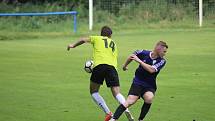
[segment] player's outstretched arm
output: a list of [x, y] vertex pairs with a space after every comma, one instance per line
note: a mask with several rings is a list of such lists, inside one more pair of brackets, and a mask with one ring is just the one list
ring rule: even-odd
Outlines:
[[128, 66], [132, 60], [131, 57], [133, 54], [129, 56], [123, 66], [123, 70], [125, 71], [128, 70]]
[[150, 73], [152, 73], [156, 72], [156, 69], [150, 65], [145, 63], [139, 59], [136, 55], [132, 55], [131, 58], [131, 59], [136, 61], [137, 62], [146, 70]]
[[67, 48], [68, 52], [70, 49], [70, 48], [74, 48], [85, 43], [90, 42], [90, 38], [81, 38], [80, 40], [74, 43], [68, 45]]

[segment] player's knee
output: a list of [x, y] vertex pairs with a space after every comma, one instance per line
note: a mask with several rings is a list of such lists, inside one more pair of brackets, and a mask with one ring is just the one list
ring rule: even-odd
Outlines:
[[119, 86], [114, 86], [116, 87], [111, 87], [111, 91], [113, 96], [116, 97], [119, 93], [120, 95], [120, 91]]
[[151, 92], [147, 92], [149, 93], [144, 94], [144, 101], [147, 103], [152, 103], [154, 96], [155, 95]]
[[90, 94], [92, 94], [98, 92], [99, 92], [99, 88], [91, 87], [90, 88]]
[[152, 103], [153, 99], [154, 98], [146, 98], [145, 97], [144, 102], [148, 103]]
[[90, 89], [90, 93], [92, 96], [93, 93], [97, 93], [99, 91], [95, 89]]
[[126, 103], [127, 103], [127, 107], [129, 107], [135, 103], [137, 101], [133, 100], [127, 100]]

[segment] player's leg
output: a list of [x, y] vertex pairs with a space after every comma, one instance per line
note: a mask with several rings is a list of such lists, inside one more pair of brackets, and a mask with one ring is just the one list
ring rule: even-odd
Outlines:
[[[123, 95], [120, 92], [120, 87], [118, 73], [114, 67], [112, 66], [107, 66], [107, 69], [105, 78], [107, 87], [111, 87], [111, 91], [116, 100], [121, 104], [125, 103], [125, 99]], [[129, 121], [134, 121], [134, 119], [132, 115], [131, 114], [127, 108], [125, 112], [125, 113]]]
[[113, 121], [119, 118], [123, 111], [127, 110], [125, 109], [132, 105], [139, 99], [141, 95], [142, 87], [133, 83], [130, 88], [128, 95], [129, 95], [127, 98], [126, 102], [120, 105], [115, 112], [113, 117], [112, 119]]
[[124, 97], [120, 92], [120, 87], [118, 73], [114, 67], [112, 66], [107, 65], [107, 69], [105, 77], [107, 87], [110, 87], [111, 89], [112, 94], [119, 103], [122, 104], [125, 102], [125, 98]]
[[105, 113], [105, 114], [109, 114], [110, 112], [110, 111], [103, 98], [99, 93], [99, 89], [101, 84], [102, 86], [104, 79], [104, 73], [105, 67], [102, 66], [104, 65], [100, 65], [96, 66], [93, 70], [90, 80], [91, 80], [90, 85], [90, 92], [92, 97], [95, 102]]
[[154, 97], [154, 93], [150, 91], [146, 91], [148, 92], [145, 92], [143, 96], [144, 102], [143, 106], [142, 106], [140, 115], [138, 119], [140, 120], [138, 121], [143, 121], [143, 120], [145, 117], [147, 113], [148, 113], [152, 103]]
[[[124, 96], [120, 93], [120, 87], [118, 86], [113, 86], [115, 87], [111, 87], [111, 89], [112, 93], [115, 98], [120, 104], [124, 104], [126, 100], [125, 100]], [[125, 114], [129, 121], [134, 121], [134, 119], [132, 115], [128, 109], [128, 107], [125, 111]]]
[[119, 105], [119, 106], [116, 110], [114, 114], [112, 119], [110, 120], [113, 121], [114, 121], [118, 119], [125, 110], [136, 102], [139, 98], [139, 96], [131, 95], [129, 95], [126, 101], [125, 102], [125, 103]]
[[107, 105], [106, 104], [106, 103], [103, 98], [99, 93], [99, 89], [100, 85], [95, 83], [91, 81], [90, 84], [90, 92], [92, 97], [94, 101], [105, 113], [105, 114], [109, 114], [110, 112], [110, 111]]

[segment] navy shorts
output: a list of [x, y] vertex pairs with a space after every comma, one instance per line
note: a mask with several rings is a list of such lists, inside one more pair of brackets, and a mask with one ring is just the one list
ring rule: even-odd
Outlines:
[[139, 85], [132, 83], [132, 84], [129, 91], [128, 95], [133, 95], [138, 96], [143, 98], [143, 96], [145, 93], [145, 92], [149, 91], [153, 93], [154, 95], [156, 91], [156, 90], [152, 88], [148, 87], [145, 87], [141, 85]]

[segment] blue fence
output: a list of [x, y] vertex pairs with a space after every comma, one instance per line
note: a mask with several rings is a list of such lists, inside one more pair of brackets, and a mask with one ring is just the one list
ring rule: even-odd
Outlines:
[[74, 32], [77, 32], [77, 16], [78, 12], [76, 11], [71, 11], [67, 12], [53, 12], [39, 13], [0, 13], [0, 16], [42, 16], [57, 15], [62, 15], [69, 14], [73, 16], [74, 21], [73, 25], [74, 23]]

